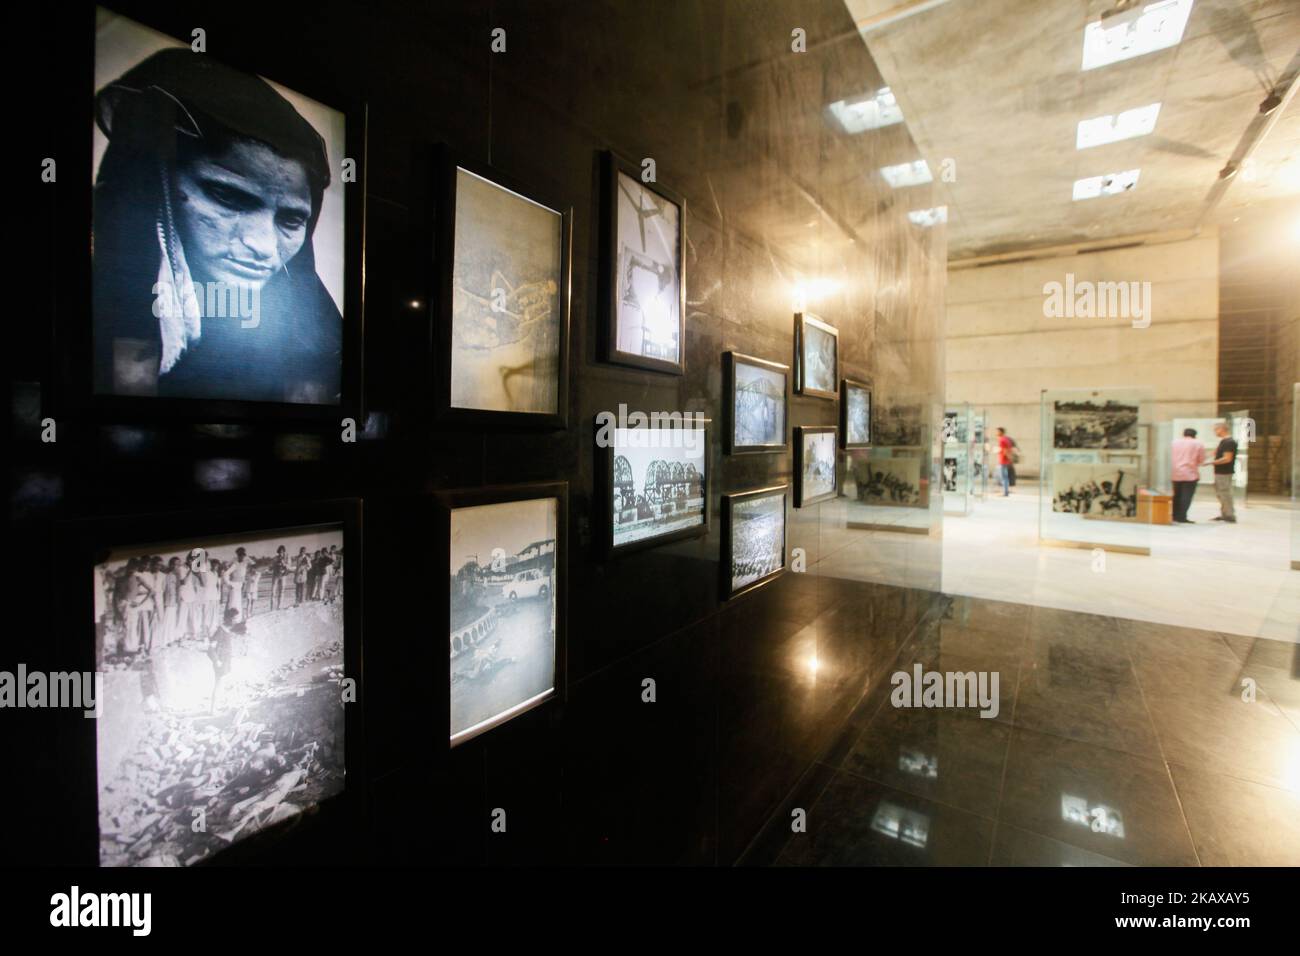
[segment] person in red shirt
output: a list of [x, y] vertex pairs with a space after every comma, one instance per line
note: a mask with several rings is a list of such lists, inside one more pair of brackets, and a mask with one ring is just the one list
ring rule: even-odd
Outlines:
[[998, 474], [1004, 497], [1009, 496], [1010, 476], [1013, 463], [1012, 458], [1013, 441], [1006, 433], [1004, 428], [998, 426], [997, 431], [998, 458], [999, 470]]

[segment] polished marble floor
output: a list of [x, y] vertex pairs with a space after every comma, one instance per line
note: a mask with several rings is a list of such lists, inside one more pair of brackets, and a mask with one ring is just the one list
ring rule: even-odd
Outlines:
[[1219, 510], [1212, 496], [1201, 489], [1190, 511], [1193, 525], [1159, 526], [1088, 520], [1072, 515], [1061, 515], [1052, 537], [1094, 538], [1099, 545], [1126, 544], [1150, 547], [1150, 555], [1127, 554], [1108, 548], [1103, 565], [1096, 564], [1092, 551], [1039, 545], [1039, 495], [1035, 484], [1022, 482], [1008, 499], [995, 495], [974, 504], [966, 516], [946, 515], [943, 523], [942, 570], [943, 592], [1078, 611], [1291, 642], [1300, 642], [1300, 572], [1289, 568], [1300, 522], [1285, 499], [1256, 497], [1238, 512], [1238, 523], [1230, 525], [1210, 520]]
[[[972, 709], [893, 707], [888, 680], [879, 683], [856, 710], [838, 741], [809, 774], [749, 853], [745, 863], [792, 865], [921, 865], [1136, 866], [1300, 865], [1300, 646], [1286, 642], [969, 597], [955, 597], [945, 616], [903, 648], [894, 669], [999, 674], [999, 712], [991, 719]], [[794, 809], [806, 811], [806, 832], [791, 832]]]

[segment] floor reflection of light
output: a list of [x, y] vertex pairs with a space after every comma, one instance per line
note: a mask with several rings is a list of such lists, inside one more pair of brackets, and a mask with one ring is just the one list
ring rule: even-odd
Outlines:
[[211, 459], [196, 461], [194, 469], [195, 483], [205, 490], [214, 491], [229, 490], [244, 487], [251, 482], [251, 462], [243, 459]]
[[1300, 743], [1292, 735], [1284, 746], [1284, 753], [1281, 761], [1280, 776], [1285, 786], [1292, 791], [1300, 790]]
[[1093, 806], [1084, 798], [1062, 794], [1061, 809], [1063, 820], [1076, 825], [1088, 827], [1092, 832], [1101, 833], [1121, 839], [1125, 837], [1122, 815], [1115, 809], [1100, 804]]
[[924, 847], [928, 841], [929, 818], [922, 814], [907, 810], [882, 800], [871, 823], [872, 829], [892, 839], [896, 839], [913, 846]]
[[820, 669], [821, 664], [816, 652], [807, 659], [807, 665], [809, 676], [815, 679]]
[[901, 748], [898, 763], [900, 770], [912, 775], [929, 779], [938, 779], [938, 757], [928, 755], [911, 748]]

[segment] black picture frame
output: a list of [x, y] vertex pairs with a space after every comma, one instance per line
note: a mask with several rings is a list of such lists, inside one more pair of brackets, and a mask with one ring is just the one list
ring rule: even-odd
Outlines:
[[450, 670], [446, 672], [448, 681], [442, 725], [449, 733], [444, 742], [447, 751], [461, 747], [488, 735], [494, 730], [534, 712], [543, 712], [563, 703], [567, 696], [568, 491], [568, 481], [555, 481], [435, 491], [432, 496], [435, 550], [432, 572], [437, 595], [435, 620], [450, 623], [451, 601], [449, 582], [452, 574], [450, 551], [452, 512], [458, 509], [554, 498], [557, 502], [556, 515], [556, 537], [554, 550], [555, 654], [553, 688], [545, 696], [515, 706], [456, 735], [451, 735], [451, 697]]
[[[111, 549], [233, 535], [284, 532], [328, 525], [342, 525], [346, 560], [343, 577], [344, 675], [355, 680], [356, 698], [344, 705], [344, 789], [284, 823], [256, 833], [195, 864], [205, 866], [260, 859], [262, 853], [288, 835], [307, 828], [320, 833], [353, 834], [366, 816], [364, 709], [365, 701], [363, 614], [364, 547], [362, 498], [342, 498], [317, 501], [73, 518], [62, 521], [55, 527], [56, 552], [55, 571], [63, 580], [84, 582], [82, 587], [67, 588], [54, 613], [57, 668], [74, 672], [96, 671], [96, 635], [94, 627], [94, 598], [89, 571], [101, 563]], [[75, 739], [66, 756], [72, 764], [65, 777], [74, 792], [74, 804], [82, 809], [71, 822], [77, 865], [99, 866], [97, 720], [81, 720], [77, 713]]]
[[[726, 433], [724, 447], [727, 454], [736, 455], [786, 452], [789, 448], [790, 368], [784, 364], [733, 351], [723, 352], [724, 392]], [[784, 376], [782, 440], [781, 444], [743, 445], [735, 441], [737, 365], [755, 366]]]
[[[640, 166], [609, 149], [602, 156], [602, 223], [599, 297], [600, 307], [600, 340], [602, 359], [609, 363], [678, 375], [685, 373], [686, 280], [685, 275], [685, 232], [686, 200], [681, 194], [658, 182], [646, 183], [642, 180]], [[677, 362], [621, 351], [618, 346], [619, 252], [618, 248], [619, 182], [620, 173], [632, 178], [661, 199], [676, 206], [678, 211], [677, 246], [677, 284], [676, 295], [678, 311]]]
[[[746, 595], [778, 578], [787, 571], [789, 560], [788, 536], [789, 514], [789, 484], [782, 484], [721, 496], [721, 523], [722, 539], [719, 565], [720, 575], [721, 597], [724, 602]], [[738, 588], [733, 588], [732, 568], [734, 557], [734, 507], [740, 503], [761, 498], [778, 496], [782, 497], [782, 566]]]
[[[114, 395], [95, 391], [93, 264], [93, 141], [84, 125], [61, 123], [58, 144], [61, 182], [76, 183], [75, 188], [60, 186], [58, 244], [61, 261], [75, 265], [59, 275], [54, 301], [51, 348], [49, 414], [98, 422], [143, 424], [282, 423], [288, 426], [336, 427], [347, 417], [362, 425], [365, 420], [364, 383], [365, 257], [368, 124], [368, 103], [337, 83], [336, 75], [325, 66], [311, 74], [281, 75], [274, 60], [254, 62], [244, 51], [222, 47], [200, 55], [215, 57], [225, 65], [279, 84], [345, 115], [345, 158], [355, 160], [355, 177], [344, 184], [344, 289], [342, 309], [341, 401], [337, 404], [313, 404], [225, 399]], [[75, 55], [59, 80], [66, 115], [90, 117], [95, 88], [96, 16], [101, 3], [78, 5], [85, 31], [71, 33]], [[195, 24], [186, 12], [150, 7], [145, 15], [126, 2], [110, 9], [142, 26], [173, 38], [188, 37]]]
[[838, 329], [807, 313], [796, 313], [794, 317], [795, 335], [796, 394], [834, 401], [839, 397], [837, 390], [816, 388], [808, 384], [806, 374], [807, 365], [805, 351], [807, 343], [806, 329], [810, 327], [831, 336], [835, 343], [835, 358], [830, 378], [832, 384], [839, 379]]
[[[872, 388], [870, 384], [845, 377], [841, 381], [840, 414], [840, 426], [841, 448], [845, 450], [868, 448], [872, 447]], [[867, 440], [862, 442], [850, 442], [848, 414], [850, 389], [866, 392], [868, 407], [867, 434]]]
[[[433, 256], [435, 273], [430, 360], [434, 386], [433, 399], [435, 419], [443, 425], [515, 429], [565, 429], [569, 419], [570, 323], [571, 317], [573, 208], [531, 185], [521, 183], [500, 169], [459, 156], [444, 143], [434, 150], [433, 170], [436, 216]], [[458, 170], [462, 170], [522, 199], [557, 213], [561, 219], [558, 344], [556, 412], [552, 413], [469, 408], [452, 406], [451, 395], [453, 371], [453, 276], [455, 261], [455, 231]]]
[[[839, 497], [841, 471], [838, 452], [839, 441], [838, 436], [838, 426], [796, 426], [794, 440], [794, 507], [801, 508]], [[805, 462], [804, 440], [806, 436], [827, 433], [837, 436], [833, 444], [836, 449], [834, 465], [833, 491], [815, 496], [805, 497], [803, 471]]]
[[667, 430], [697, 428], [703, 431], [703, 451], [704, 471], [702, 477], [703, 514], [698, 524], [619, 545], [615, 541], [615, 523], [613, 519], [616, 474], [616, 447], [612, 442], [602, 447], [599, 440], [601, 425], [598, 417], [595, 424], [596, 452], [596, 480], [603, 493], [594, 498], [602, 506], [593, 527], [600, 529], [600, 554], [608, 558], [656, 547], [673, 542], [707, 536], [712, 515], [710, 503], [712, 488], [712, 419], [683, 412], [680, 419], [668, 424], [649, 422], [643, 428]]

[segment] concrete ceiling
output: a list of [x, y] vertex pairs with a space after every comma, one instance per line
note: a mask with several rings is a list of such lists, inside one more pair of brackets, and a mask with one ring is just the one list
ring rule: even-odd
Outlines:
[[[935, 175], [935, 201], [948, 204], [950, 260], [1050, 246], [1185, 229], [1232, 219], [1247, 207], [1300, 197], [1300, 96], [1293, 97], [1208, 216], [1205, 201], [1269, 92], [1300, 53], [1300, 2], [1296, 0], [1195, 0], [1181, 44], [1086, 72], [1080, 70], [1085, 25], [1116, 4], [1108, 0], [844, 0], [884, 78], [896, 95], [914, 140]], [[1076, 151], [1077, 121], [1158, 102], [1162, 103], [1155, 131], [1147, 136]], [[1074, 180], [1134, 168], [1142, 169], [1136, 188], [1117, 195], [1072, 201]], [[955, 160], [955, 181], [940, 181], [943, 160]]]

